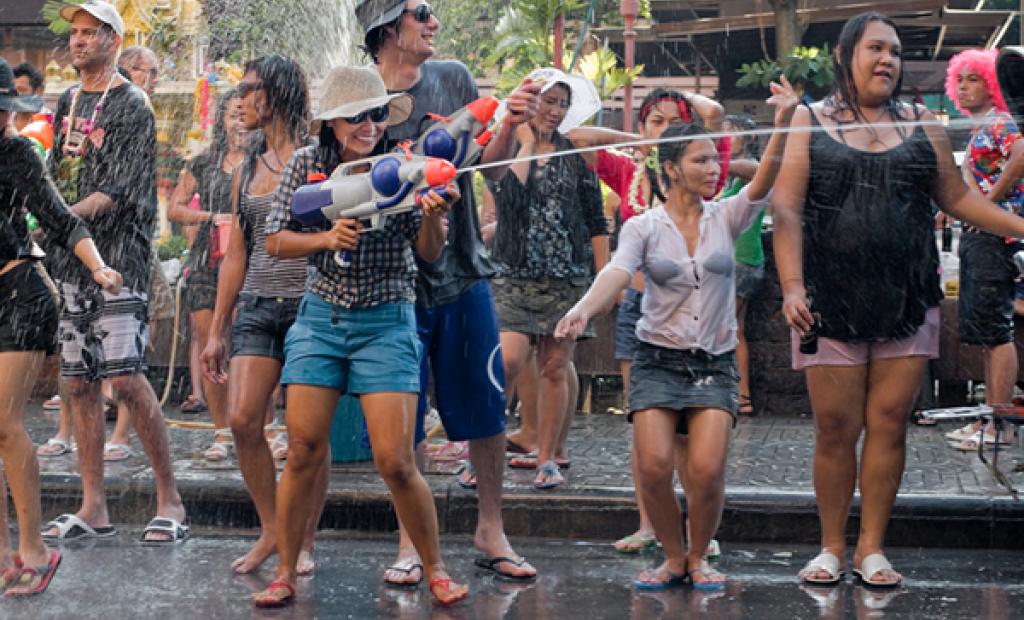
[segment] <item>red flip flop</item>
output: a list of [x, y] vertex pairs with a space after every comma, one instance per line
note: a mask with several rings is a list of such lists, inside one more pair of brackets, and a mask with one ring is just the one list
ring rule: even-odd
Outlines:
[[[429, 582], [429, 589], [435, 600], [440, 605], [445, 606], [449, 606], [466, 599], [469, 595], [468, 587], [457, 584], [449, 577], [436, 577]], [[435, 588], [441, 589], [445, 592], [451, 592], [460, 587], [467, 588], [459, 595], [457, 595], [453, 598], [446, 601], [442, 600], [435, 591]]]
[[[252, 595], [252, 599], [256, 608], [275, 608], [287, 606], [294, 601], [296, 594], [294, 586], [286, 580], [282, 578], [278, 578], [273, 581], [262, 591]], [[281, 589], [285, 591], [282, 595]]]
[[50, 549], [48, 562], [45, 566], [31, 567], [22, 567], [20, 558], [15, 557], [16, 567], [21, 567], [21, 573], [14, 585], [10, 587], [4, 592], [4, 596], [29, 596], [39, 594], [45, 591], [52, 580], [63, 557], [58, 550]]

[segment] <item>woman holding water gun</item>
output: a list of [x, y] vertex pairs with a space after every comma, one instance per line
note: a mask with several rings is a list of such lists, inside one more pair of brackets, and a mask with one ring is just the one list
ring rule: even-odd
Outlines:
[[[338, 399], [344, 393], [360, 396], [377, 469], [391, 490], [397, 511], [423, 561], [431, 592], [440, 604], [451, 604], [468, 596], [468, 588], [451, 580], [441, 558], [436, 514], [430, 489], [414, 463], [413, 448], [421, 353], [414, 314], [416, 266], [414, 251], [425, 261], [436, 261], [444, 248], [446, 211], [460, 197], [455, 185], [449, 182], [441, 192], [431, 190], [422, 197], [422, 209], [390, 216], [380, 228], [361, 236], [358, 220], [344, 218], [318, 228], [305, 227], [292, 217], [293, 194], [302, 184], [327, 178], [338, 166], [384, 152], [386, 127], [406, 121], [412, 109], [412, 100], [405, 94], [389, 95], [378, 73], [368, 68], [336, 67], [329, 73], [320, 106], [320, 144], [296, 150], [286, 167], [267, 222], [267, 251], [279, 257], [310, 257], [310, 274], [296, 320], [286, 339], [282, 383], [289, 385], [286, 417], [289, 439], [289, 457], [278, 488], [277, 535], [280, 561], [275, 580], [253, 599], [258, 607], [287, 605], [295, 598], [296, 562], [309, 507], [305, 498], [327, 453], [329, 433]], [[349, 251], [351, 260], [335, 260], [338, 251]]]

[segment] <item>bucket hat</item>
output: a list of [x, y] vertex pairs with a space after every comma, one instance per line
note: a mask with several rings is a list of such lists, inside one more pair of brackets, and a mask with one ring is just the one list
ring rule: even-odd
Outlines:
[[353, 117], [362, 112], [385, 105], [389, 105], [390, 111], [387, 126], [393, 126], [405, 122], [412, 113], [414, 103], [412, 98], [406, 93], [389, 94], [382, 79], [376, 70], [370, 67], [337, 66], [331, 69], [323, 81], [323, 91], [319, 100], [318, 113], [313, 120], [317, 122], [346, 117]]
[[[600, 110], [602, 105], [601, 99], [593, 83], [588, 79], [579, 75], [569, 74], [552, 67], [535, 69], [524, 78], [536, 82], [543, 82], [540, 92], [545, 93], [558, 84], [565, 84], [570, 90], [570, 105], [563, 120], [557, 129], [561, 133], [566, 133], [570, 130], [580, 126]], [[506, 110], [504, 101], [494, 117], [499, 118]]]
[[360, 0], [355, 7], [355, 11], [358, 21], [363, 32], [364, 37], [376, 28], [393, 22], [403, 14], [407, 4], [406, 0]]

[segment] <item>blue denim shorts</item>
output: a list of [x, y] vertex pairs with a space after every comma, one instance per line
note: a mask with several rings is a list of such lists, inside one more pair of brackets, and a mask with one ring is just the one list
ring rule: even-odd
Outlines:
[[636, 325], [642, 314], [642, 303], [643, 293], [632, 288], [627, 288], [624, 302], [619, 308], [616, 320], [614, 340], [614, 354], [616, 360], [625, 361], [632, 361], [636, 351], [638, 341], [636, 335]]
[[281, 383], [329, 387], [351, 395], [386, 392], [418, 393], [420, 388], [419, 369], [421, 346], [416, 330], [415, 310], [412, 304], [385, 304], [371, 308], [347, 309], [332, 305], [314, 294], [307, 292], [300, 303], [297, 317], [285, 339], [285, 364], [282, 371]]

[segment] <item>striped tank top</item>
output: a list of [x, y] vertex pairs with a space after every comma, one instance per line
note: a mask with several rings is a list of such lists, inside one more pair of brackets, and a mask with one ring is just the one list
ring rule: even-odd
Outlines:
[[242, 292], [264, 297], [297, 298], [303, 296], [307, 275], [307, 258], [283, 259], [271, 256], [266, 252], [266, 222], [274, 197], [274, 192], [260, 196], [254, 196], [242, 191], [239, 203], [240, 214], [245, 220], [245, 226], [252, 231], [251, 248]]

